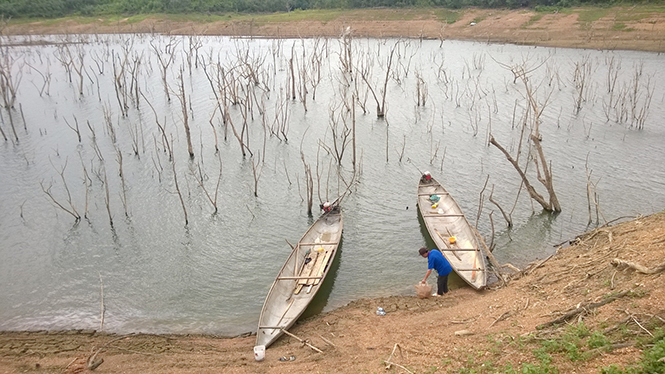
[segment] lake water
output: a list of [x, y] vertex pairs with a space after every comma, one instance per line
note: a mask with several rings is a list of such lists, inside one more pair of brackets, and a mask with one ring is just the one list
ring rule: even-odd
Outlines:
[[[450, 41], [420, 41], [356, 39], [351, 42], [351, 74], [339, 39], [280, 40], [142, 35], [2, 37], [2, 65], [9, 99], [14, 86], [16, 94], [13, 110], [2, 109], [1, 127], [7, 138], [0, 145], [0, 330], [100, 329], [103, 307], [104, 331], [117, 332], [238, 334], [255, 330], [264, 297], [291, 248], [318, 215], [317, 204], [349, 190], [342, 203], [344, 218], [343, 244], [327, 282], [308, 314], [339, 307], [357, 298], [414, 294], [413, 286], [423, 277], [427, 265], [415, 251], [430, 241], [418, 219], [415, 194], [420, 171], [428, 170], [448, 189], [489, 242], [494, 227], [495, 257], [520, 267], [554, 253], [556, 244], [618, 217], [653, 214], [665, 208], [665, 86], [662, 73], [665, 56], [654, 53], [560, 49]], [[555, 191], [563, 209], [559, 215], [547, 214], [520, 189], [519, 174], [496, 147], [487, 145], [490, 133], [516, 158], [528, 97], [523, 79], [515, 79], [510, 69], [521, 67], [540, 111], [542, 146], [553, 173]], [[536, 189], [545, 195], [524, 139], [519, 159]], [[314, 184], [314, 218], [307, 215], [304, 163], [311, 167]], [[188, 157], [181, 88], [184, 94], [194, 158]], [[514, 226], [509, 229], [496, 206], [487, 200], [493, 187], [493, 199], [511, 214]], [[599, 209], [589, 214], [587, 191], [589, 173]], [[385, 82], [386, 118], [379, 118], [370, 85], [381, 102]], [[220, 108], [228, 117], [249, 150], [245, 157], [229, 123], [223, 124]], [[352, 161], [352, 106], [355, 110], [356, 173]], [[199, 181], [217, 202], [217, 214]], [[340, 151], [346, 143], [339, 167], [333, 154]], [[78, 223], [65, 209], [83, 216]], [[293, 100], [290, 94], [293, 81], [297, 91]], [[173, 149], [173, 168], [167, 149]]]

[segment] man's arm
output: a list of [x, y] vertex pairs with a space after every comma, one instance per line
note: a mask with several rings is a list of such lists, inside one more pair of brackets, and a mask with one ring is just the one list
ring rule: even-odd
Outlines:
[[427, 278], [429, 277], [432, 271], [432, 269], [428, 269], [428, 270], [424, 278], [421, 282], [422, 283], [426, 283]]

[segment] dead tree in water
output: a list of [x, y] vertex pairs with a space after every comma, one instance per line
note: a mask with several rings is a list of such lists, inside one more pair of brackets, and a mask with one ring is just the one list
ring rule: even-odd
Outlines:
[[417, 102], [417, 106], [425, 106], [428, 94], [427, 84], [420, 73], [420, 72], [416, 71], [416, 90]]
[[518, 162], [511, 156], [509, 152], [498, 143], [493, 136], [490, 139], [490, 144], [494, 145], [498, 149], [503, 153], [508, 160], [513, 166], [520, 176], [526, 189], [530, 196], [540, 204], [545, 210], [552, 211], [562, 211], [556, 200], [557, 204], [556, 208], [549, 202], [540, 194], [536, 190], [531, 184], [526, 174], [526, 171], [522, 169]]
[[283, 138], [284, 141], [288, 141], [287, 132], [288, 134], [289, 114], [289, 101], [288, 96], [286, 99], [282, 94], [282, 90], [280, 90], [280, 94], [278, 98], [275, 103], [275, 115], [273, 123], [270, 129], [271, 134], [276, 136], [279, 140]]
[[313, 198], [313, 188], [314, 186], [312, 174], [311, 167], [306, 161], [303, 149], [303, 144], [307, 131], [306, 129], [301, 142], [300, 148], [301, 158], [304, 168], [305, 189], [307, 198], [307, 213], [309, 217], [313, 216], [312, 212]]
[[211, 196], [208, 190], [205, 185], [204, 180], [208, 177], [203, 174], [199, 162], [198, 167], [198, 175], [192, 164], [190, 164], [190, 171], [212, 205], [214, 209], [213, 215], [217, 214], [218, 210], [217, 200], [218, 196], [219, 188], [222, 176], [222, 164], [221, 155], [217, 151], [217, 156], [219, 163], [219, 173], [214, 193], [214, 196]]
[[353, 167], [354, 173], [356, 170], [357, 159], [356, 138], [356, 124], [355, 101], [355, 96], [353, 93], [351, 98], [352, 114], [352, 153], [353, 151], [352, 158]]
[[390, 78], [391, 70], [392, 65], [395, 52], [397, 49], [400, 42], [399, 40], [391, 49], [388, 58], [386, 66], [385, 79], [384, 79], [382, 91], [380, 93], [381, 97], [380, 101], [375, 89], [369, 81], [369, 73], [370, 75], [369, 67], [365, 66], [362, 70], [360, 75], [363, 80], [367, 85], [369, 89], [373, 96], [377, 106], [377, 118], [385, 118], [385, 107], [387, 91], [387, 85]]
[[[225, 73], [223, 68], [221, 66], [212, 64], [206, 64], [204, 60], [202, 63], [203, 70], [210, 84], [217, 103], [215, 110], [211, 116], [210, 121], [215, 137], [215, 148], [218, 152], [218, 145], [217, 134], [212, 120], [214, 117], [217, 110], [220, 111], [222, 123], [225, 129], [224, 136], [224, 140], [227, 141], [227, 116], [224, 110], [228, 109], [226, 103], [226, 97], [220, 97], [220, 93], [225, 95], [226, 88], [224, 87], [225, 81], [223, 77]], [[212, 68], [217, 75], [213, 76], [208, 72], [208, 65]], [[222, 105], [222, 101], [224, 101], [224, 105]], [[210, 59], [212, 59], [211, 55]]]
[[321, 40], [320, 38], [316, 38], [314, 42], [313, 51], [311, 58], [311, 64], [312, 68], [310, 81], [312, 88], [312, 100], [315, 101], [316, 99], [316, 89], [322, 78], [321, 73], [321, 67], [323, 59], [323, 51], [319, 51], [319, 47]]
[[183, 77], [184, 69], [181, 67], [179, 77], [179, 94], [176, 95], [180, 101], [183, 115], [183, 126], [184, 126], [190, 159], [194, 159], [193, 147], [192, 145], [190, 129], [188, 119], [187, 102], [184, 87], [184, 79]]
[[251, 150], [244, 140], [244, 136], [246, 127], [248, 122], [244, 122], [243, 125], [242, 132], [238, 133], [229, 113], [227, 106], [224, 111], [225, 118], [224, 122], [230, 124], [231, 128], [234, 135], [238, 141], [241, 149], [242, 156], [244, 157], [248, 154], [245, 152], [249, 152], [251, 156], [253, 154]]
[[116, 95], [117, 100], [123, 117], [127, 117], [129, 106], [127, 100], [128, 96], [126, 80], [126, 71], [125, 67], [127, 62], [126, 58], [122, 58], [118, 55], [119, 64], [116, 66], [116, 58], [114, 53], [113, 56], [113, 63], [112, 63], [114, 79], [114, 87]]
[[545, 187], [549, 195], [549, 204], [542, 206], [547, 210], [558, 212], [562, 211], [559, 202], [554, 190], [551, 166], [551, 162], [547, 162], [543, 149], [541, 145], [542, 140], [542, 136], [539, 131], [540, 119], [543, 111], [547, 104], [547, 98], [541, 108], [539, 103], [535, 100], [535, 94], [527, 78], [523, 76], [522, 80], [526, 89], [528, 101], [534, 115], [533, 128], [530, 137], [532, 144], [536, 151], [534, 158], [534, 163], [536, 167], [537, 174], [537, 178]]
[[260, 154], [259, 153], [254, 161], [254, 157], [251, 161], [252, 161], [252, 169], [254, 181], [254, 196], [258, 198], [258, 185], [263, 169], [263, 164], [261, 160]]
[[342, 52], [340, 55], [340, 60], [342, 67], [343, 72], [350, 74], [352, 74], [354, 69], [353, 67], [352, 50], [352, 30], [348, 26], [342, 36]]
[[296, 99], [295, 76], [294, 64], [295, 46], [295, 40], [294, 42], [291, 51], [291, 56], [289, 60], [290, 79], [291, 87], [291, 100], [295, 100]]
[[[525, 94], [527, 101], [527, 116], [531, 121], [530, 131], [529, 139], [534, 150], [532, 155], [532, 159], [536, 168], [537, 178], [540, 183], [544, 185], [549, 195], [548, 199], [544, 198], [532, 185], [526, 173], [526, 168], [521, 167], [518, 159], [521, 146], [521, 138], [520, 145], [517, 150], [518, 154], [517, 158], [513, 158], [507, 150], [498, 143], [494, 137], [490, 134], [490, 143], [500, 150], [513, 166], [520, 176], [525, 187], [531, 198], [535, 200], [547, 211], [560, 212], [561, 208], [553, 186], [553, 182], [551, 166], [546, 159], [541, 143], [542, 141], [542, 136], [539, 131], [539, 127], [541, 120], [541, 116], [549, 98], [549, 94], [542, 104], [537, 101], [535, 97], [535, 91], [532, 86], [524, 66], [510, 68], [517, 79], [521, 79], [525, 88]], [[525, 119], [523, 131], [528, 125]]]
[[82, 156], [81, 152], [79, 152], [79, 156], [81, 163], [81, 164], [83, 171], [83, 182], [85, 186], [85, 200], [84, 217], [88, 219], [88, 214], [89, 190], [92, 185], [92, 180], [89, 175]]
[[306, 190], [307, 200], [307, 213], [309, 217], [313, 216], [312, 210], [313, 200], [313, 184], [314, 186], [311, 168], [309, 164], [305, 161], [304, 154], [301, 153], [301, 158], [303, 162], [304, 168], [304, 175], [306, 186], [305, 185]]
[[507, 223], [508, 227], [512, 227], [513, 225], [511, 214], [513, 212], [509, 213], [506, 213], [506, 212], [493, 197], [494, 187], [492, 184], [492, 188], [488, 200], [492, 203], [499, 209]]
[[589, 57], [587, 54], [581, 62], [575, 62], [575, 69], [573, 75], [573, 83], [576, 91], [574, 96], [575, 106], [574, 111], [575, 115], [578, 115], [587, 99], [589, 87], [589, 81], [592, 71], [591, 61], [589, 61]]
[[162, 56], [162, 50], [158, 47], [151, 41], [150, 44], [154, 51], [160, 64], [161, 70], [162, 81], [167, 99], [170, 103], [171, 98], [170, 97], [168, 84], [167, 79], [167, 73], [171, 64], [175, 61], [175, 48], [179, 42], [172, 38], [169, 42], [164, 49], [164, 53], [166, 56]]
[[69, 48], [71, 41], [67, 35], [66, 39], [59, 43], [56, 51], [53, 56], [62, 64], [68, 76], [68, 81], [72, 84], [72, 73], [73, 57]]
[[77, 134], [78, 141], [80, 144], [82, 140], [80, 131], [77, 118], [74, 115], [75, 127], [71, 126], [73, 125], [70, 125], [66, 118], [64, 120], [67, 126], [71, 129]]
[[181, 192], [179, 186], [177, 176], [177, 172], [175, 164], [174, 153], [172, 147], [173, 139], [169, 140], [164, 127], [160, 122], [156, 111], [153, 106], [141, 91], [141, 94], [148, 105], [152, 110], [155, 117], [155, 121], [158, 128], [162, 136], [162, 140], [165, 146], [168, 153], [170, 163], [171, 163], [175, 187], [183, 210], [185, 222], [185, 226], [189, 225], [188, 224], [188, 216], [186, 206]]
[[76, 72], [78, 76], [79, 80], [78, 90], [80, 96], [83, 96], [84, 73], [88, 74], [85, 69], [85, 51], [81, 45], [77, 45], [77, 63], [74, 63], [72, 56], [72, 67]]
[[[8, 52], [3, 52], [0, 48], [0, 93], [2, 97], [4, 106], [7, 109], [11, 126], [16, 141], [18, 144], [19, 139], [15, 128], [11, 111], [15, 104], [17, 91], [22, 77], [22, 68], [20, 68], [18, 76], [12, 76], [12, 70], [15, 61], [10, 57]], [[2, 134], [5, 139], [7, 139], [3, 130]]]
[[123, 168], [123, 160], [122, 153], [120, 149], [116, 143], [115, 148], [117, 157], [116, 159], [118, 163], [118, 174], [120, 178], [122, 189], [121, 198], [123, 205], [125, 216], [129, 217], [128, 209], [127, 196], [126, 191], [127, 191]]
[[195, 68], [198, 68], [199, 53], [199, 49], [203, 46], [203, 42], [198, 35], [191, 35], [188, 39], [189, 44], [188, 45], [188, 50], [186, 50], [183, 45], [183, 49], [186, 54], [186, 58], [188, 66], [190, 77], [192, 74], [192, 55], [194, 62]]
[[347, 112], [339, 111], [332, 108], [330, 112], [329, 125], [331, 133], [332, 146], [320, 141], [319, 144], [323, 148], [334, 158], [338, 165], [341, 165], [346, 148], [351, 141], [351, 137], [353, 128], [350, 128], [347, 124]]
[[103, 176], [104, 176], [103, 182], [105, 189], [105, 204], [107, 211], [107, 212], [109, 219], [110, 225], [113, 229], [114, 225], [113, 218], [110, 207], [110, 195], [108, 179], [106, 169], [106, 167], [104, 163], [102, 163]]
[[43, 73], [39, 70], [27, 63], [25, 64], [41, 76], [44, 81], [41, 87], [37, 87], [37, 86], [34, 81], [30, 82], [38, 89], [40, 97], [43, 97], [45, 90], [47, 96], [50, 96], [50, 88], [51, 78], [52, 76], [47, 65], [46, 69], [46, 73], [45, 74]]
[[[67, 166], [67, 160], [61, 170], [58, 171], [59, 174], [63, 183], [64, 188], [67, 195], [67, 200], [69, 208], [66, 207], [56, 199], [50, 191], [51, 187], [45, 188], [43, 184], [40, 181], [40, 185], [43, 191], [52, 201], [55, 204], [63, 210], [68, 213], [74, 217], [76, 222], [80, 221], [81, 217], [74, 206], [72, 200], [71, 194], [70, 192], [64, 176], [64, 173]], [[51, 163], [54, 168], [56, 167]]]
[[299, 85], [300, 89], [300, 98], [304, 109], [307, 113], [307, 96], [308, 92], [307, 87], [308, 79], [306, 59], [305, 52], [305, 48], [304, 41], [301, 40], [303, 45], [302, 46], [303, 51], [302, 52], [302, 61], [301, 70], [299, 74], [300, 82], [301, 84]]
[[3, 131], [1, 125], [0, 128], [0, 136], [1, 134], [4, 140], [5, 141], [9, 140], [8, 139], [4, 131], [4, 129]]
[[140, 102], [139, 85], [140, 66], [143, 58], [143, 53], [139, 54], [135, 52], [132, 58], [132, 63], [129, 67], [129, 71], [131, 78], [129, 92], [133, 93], [133, 97], [137, 110], [139, 107]]
[[603, 220], [607, 223], [600, 209], [600, 206], [598, 198], [598, 194], [596, 189], [597, 183], [593, 183], [591, 176], [593, 171], [590, 171], [588, 166], [589, 154], [587, 156], [585, 163], [585, 168], [587, 183], [587, 189], [588, 211], [589, 217], [587, 225], [589, 225], [593, 222], [592, 213], [592, 202], [595, 206], [596, 218], [596, 222], [599, 223], [600, 221], [599, 216], [603, 216]]

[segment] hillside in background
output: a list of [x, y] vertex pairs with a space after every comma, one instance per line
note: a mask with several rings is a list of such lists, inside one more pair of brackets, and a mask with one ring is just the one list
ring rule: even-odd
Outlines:
[[179, 15], [156, 14], [127, 16], [71, 17], [51, 19], [12, 19], [0, 24], [0, 32], [5, 35], [124, 33], [150, 33], [260, 37], [302, 38], [325, 37], [337, 38], [348, 29], [354, 37], [393, 37], [468, 40], [484, 42], [580, 48], [641, 50], [661, 52], [665, 50], [665, 7], [639, 6], [633, 7], [551, 9], [540, 11], [528, 9], [517, 10], [472, 8], [455, 10], [434, 8], [293, 11], [289, 13], [208, 15], [199, 14]]

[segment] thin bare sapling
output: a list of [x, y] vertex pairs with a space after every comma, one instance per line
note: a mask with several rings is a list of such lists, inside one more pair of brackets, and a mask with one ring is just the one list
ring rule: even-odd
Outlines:
[[176, 55], [175, 54], [177, 45], [179, 44], [179, 40], [174, 37], [170, 37], [168, 42], [163, 49], [159, 46], [155, 44], [155, 39], [151, 40], [150, 43], [151, 47], [157, 58], [161, 69], [160, 69], [164, 91], [168, 102], [171, 100], [169, 91], [170, 91], [167, 79], [167, 74], [171, 65], [175, 60]]
[[153, 106], [144, 94], [141, 92], [143, 98], [152, 110], [154, 115], [156, 124], [162, 136], [162, 140], [168, 153], [169, 159], [172, 169], [174, 181], [174, 185], [182, 207], [185, 221], [185, 226], [189, 225], [188, 224], [188, 215], [185, 203], [178, 183], [177, 172], [175, 162], [174, 154], [172, 146], [173, 142], [173, 139], [169, 140], [164, 127], [160, 122], [156, 111]]
[[366, 84], [372, 95], [376, 103], [377, 109], [377, 118], [384, 118], [386, 113], [386, 104], [387, 86], [390, 79], [394, 55], [401, 41], [397, 41], [391, 49], [387, 58], [387, 61], [385, 69], [385, 77], [383, 83], [383, 87], [379, 93], [377, 93], [377, 89], [370, 83], [371, 75], [371, 68], [367, 65], [362, 66], [360, 75], [362, 79]]
[[214, 192], [212, 196], [205, 184], [205, 182], [209, 177], [202, 172], [201, 164], [199, 162], [196, 169], [194, 165], [190, 163], [190, 172], [203, 191], [206, 197], [213, 207], [214, 208], [213, 215], [216, 215], [218, 212], [218, 201], [219, 189], [222, 177], [222, 162], [220, 153], [216, 152], [217, 157], [219, 165], [219, 172], [216, 183], [215, 187]]
[[181, 108], [183, 117], [183, 126], [185, 130], [186, 140], [187, 140], [188, 152], [190, 159], [193, 159], [194, 157], [193, 147], [191, 137], [191, 133], [189, 125], [189, 119], [187, 107], [187, 101], [184, 86], [184, 69], [182, 66], [179, 71], [178, 79], [179, 85], [178, 84], [179, 92], [175, 94], [181, 104]]
[[65, 170], [67, 166], [67, 160], [65, 160], [63, 167], [59, 170], [56, 168], [49, 156], [49, 160], [54, 169], [57, 171], [60, 176], [66, 195], [66, 203], [61, 202], [57, 200], [51, 192], [52, 184], [47, 187], [45, 187], [43, 182], [39, 182], [43, 192], [48, 196], [55, 205], [75, 218], [75, 222], [79, 222], [81, 218], [72, 201], [71, 194], [64, 175]]

